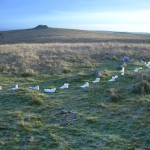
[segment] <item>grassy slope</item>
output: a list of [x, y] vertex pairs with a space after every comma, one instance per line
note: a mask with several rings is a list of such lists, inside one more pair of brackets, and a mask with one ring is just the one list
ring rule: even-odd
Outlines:
[[[122, 150], [131, 149], [150, 149], [149, 145], [150, 123], [149, 115], [150, 95], [131, 93], [131, 85], [140, 81], [142, 76], [145, 77], [145, 74], [150, 75], [149, 69], [145, 67], [138, 60], [126, 68], [126, 76], [120, 77], [115, 83], [107, 83], [111, 76], [120, 73], [115, 69], [119, 61], [114, 59], [112, 60], [113, 56], [119, 57], [122, 55], [127, 55], [134, 58], [149, 60], [150, 53], [149, 36], [139, 35], [118, 34], [98, 33], [82, 31], [55, 29], [46, 29], [44, 30], [31, 30], [4, 32], [0, 33], [0, 86], [4, 86], [0, 93], [0, 149], [5, 150], [20, 149], [24, 150], [33, 149], [55, 149], [60, 149], [64, 150], [71, 149], [103, 149], [118, 149]], [[101, 82], [95, 85], [91, 81], [95, 79], [89, 74], [96, 69], [100, 71], [108, 70], [106, 78], [101, 78]], [[44, 88], [60, 87], [65, 81], [70, 83], [69, 89], [62, 90], [58, 89], [55, 94], [47, 94], [42, 92]], [[119, 93], [120, 97], [115, 102], [111, 100], [111, 95], [108, 91], [115, 91], [115, 93]], [[133, 73], [134, 68], [141, 66], [145, 69], [142, 72], [137, 74]], [[80, 89], [80, 85], [87, 81], [90, 82], [90, 87], [86, 89]], [[11, 91], [8, 89], [18, 83], [21, 89], [17, 91]], [[36, 85], [40, 85], [40, 91], [32, 91], [27, 88]], [[34, 75], [30, 77], [22, 77], [22, 73], [26, 73], [26, 76]], [[64, 70], [71, 73], [64, 74]], [[24, 42], [28, 42], [25, 44], [17, 44]], [[46, 42], [48, 44], [38, 44]]]
[[1, 31], [0, 34], [0, 44], [17, 43], [83, 43], [102, 42], [114, 42], [135, 43], [149, 43], [150, 41], [149, 35], [128, 34], [124, 33], [125, 34], [117, 33], [111, 33], [88, 31], [79, 30], [65, 29], [54, 28], [51, 28], [47, 29], [33, 29], [23, 30], [5, 31]]
[[[63, 74], [55, 75], [48, 75], [44, 74], [33, 77], [23, 78], [6, 74], [5, 73], [1, 74], [0, 81], [1, 85], [5, 88], [0, 93], [0, 115], [1, 113], [0, 122], [0, 131], [1, 129], [0, 137], [1, 149], [44, 149], [122, 149], [149, 149], [149, 130], [150, 132], [149, 124], [150, 122], [149, 115], [150, 95], [139, 95], [131, 94], [129, 88], [135, 81], [133, 70], [136, 66], [135, 64], [129, 65], [126, 71], [127, 75], [119, 78], [116, 82], [112, 83], [107, 82], [111, 75], [119, 74], [119, 71], [115, 70], [116, 61], [110, 61], [105, 61], [105, 67], [109, 70], [109, 74], [105, 79], [103, 78], [99, 84], [92, 84], [91, 82], [94, 78], [87, 74], [91, 73], [91, 69], [78, 69], [67, 75]], [[47, 94], [43, 93], [43, 89], [57, 87], [69, 81], [70, 85], [69, 89], [62, 90], [58, 89], [56, 93], [52, 94]], [[107, 90], [112, 88], [119, 92], [122, 98], [116, 102], [112, 102], [109, 98], [109, 94]], [[33, 85], [40, 85], [40, 91], [36, 91], [34, 92], [27, 89], [27, 87]], [[20, 90], [13, 92], [8, 90], [17, 82], [21, 88]], [[90, 87], [86, 89], [81, 89], [78, 87], [87, 81], [90, 81]], [[104, 64], [99, 64], [99, 70], [103, 70]], [[149, 70], [144, 67], [144, 72]], [[138, 63], [138, 65], [143, 66], [142, 64]]]

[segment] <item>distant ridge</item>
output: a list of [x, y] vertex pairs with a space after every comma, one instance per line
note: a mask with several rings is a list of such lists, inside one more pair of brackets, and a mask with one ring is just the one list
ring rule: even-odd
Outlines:
[[50, 28], [46, 25], [39, 25], [34, 28], [32, 29], [46, 29]]
[[0, 31], [0, 44], [7, 44], [26, 43], [95, 43], [106, 42], [129, 43], [150, 43], [150, 36], [146, 34], [131, 34], [116, 32], [115, 33], [113, 32], [101, 31], [101, 32], [81, 30], [73, 29], [69, 29], [59, 28], [49, 27], [46, 25], [39, 25], [35, 27], [27, 29], [19, 30], [4, 31]]

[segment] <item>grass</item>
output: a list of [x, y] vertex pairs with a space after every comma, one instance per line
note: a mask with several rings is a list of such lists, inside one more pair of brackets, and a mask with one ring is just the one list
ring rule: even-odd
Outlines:
[[150, 82], [146, 80], [142, 80], [141, 82], [134, 85], [132, 89], [132, 93], [133, 92], [140, 94], [150, 94]]
[[[0, 149], [4, 150], [19, 149], [66, 149], [64, 150], [73, 149], [149, 149], [149, 134], [150, 130], [149, 125], [150, 121], [149, 116], [150, 94], [140, 95], [128, 91], [129, 86], [135, 83], [139, 80], [139, 75], [132, 75], [133, 69], [137, 65], [133, 64], [129, 65], [126, 69], [127, 74], [123, 77], [120, 76], [115, 82], [111, 83], [107, 82], [108, 78], [112, 75], [119, 74], [119, 70], [115, 70], [117, 60], [108, 59], [102, 65], [102, 62], [94, 64], [93, 65], [98, 66], [98, 70], [103, 70], [107, 74], [105, 78], [102, 79], [100, 83], [94, 84], [91, 81], [95, 79], [90, 73], [93, 72], [93, 68], [72, 68], [71, 72], [57, 74], [53, 75], [49, 74], [38, 74], [35, 76], [30, 76], [24, 77], [4, 72], [0, 75], [0, 82], [3, 88], [0, 92], [0, 131]], [[58, 89], [56, 93], [50, 94], [43, 93], [43, 89], [57, 87], [68, 81], [70, 84], [69, 89], [62, 90]], [[90, 81], [90, 87], [86, 89], [81, 89], [79, 88], [85, 81]], [[27, 88], [33, 85], [40, 85], [40, 91], [32, 91]], [[17, 91], [11, 91], [9, 90], [15, 83], [18, 83], [21, 89]], [[119, 94], [122, 98], [109, 100], [111, 99], [113, 94]], [[144, 74], [148, 75], [149, 70], [145, 67], [143, 73]], [[107, 71], [105, 71], [104, 67], [107, 67]]]
[[[1, 56], [0, 62], [1, 66], [0, 67], [0, 72], [8, 72], [12, 74], [23, 76], [35, 76], [39, 73], [57, 74], [60, 73], [69, 73], [76, 68], [83, 68], [84, 71], [85, 68], [94, 69], [100, 68], [107, 69], [107, 66], [103, 67], [99, 64], [112, 59], [114, 55], [118, 58], [123, 55], [127, 55], [133, 58], [137, 58], [140, 60], [144, 58], [146, 62], [148, 59], [150, 54], [149, 50], [150, 48], [149, 44], [131, 43], [133, 44], [119, 43], [76, 43], [78, 44], [72, 43], [67, 44], [61, 43], [49, 43], [45, 44], [14, 44], [0, 45], [0, 58]], [[132, 50], [126, 50], [126, 46], [130, 46]], [[118, 61], [115, 59], [113, 65]]]
[[[150, 120], [149, 116], [150, 98], [149, 90], [150, 74], [150, 70], [143, 64], [139, 61], [149, 61], [150, 51], [149, 36], [143, 35], [139, 35], [112, 33], [100, 33], [84, 31], [57, 29], [28, 30], [1, 32], [0, 43], [0, 86], [2, 86], [2, 90], [0, 90], [0, 150], [7, 150], [17, 149], [26, 150], [33, 149], [40, 150], [45, 150], [49, 149], [56, 150], [77, 150], [81, 149], [92, 150], [96, 150], [100, 149], [105, 150], [113, 149], [122, 150], [146, 150], [150, 149], [149, 141], [150, 129]], [[125, 71], [125, 76], [121, 76], [117, 67], [120, 62], [120, 57], [126, 55], [135, 60], [126, 64]], [[42, 92], [44, 88], [53, 88], [57, 88], [56, 93], [50, 94]], [[40, 91], [31, 91], [28, 86], [36, 86], [40, 86]], [[113, 75], [119, 75], [115, 82], [107, 82]], [[90, 86], [84, 90], [79, 87], [88, 81]], [[65, 83], [69, 83], [69, 89], [58, 89]], [[14, 91], [10, 90], [15, 84], [19, 84], [19, 90]], [[138, 67], [144, 67], [139, 73], [134, 73], [133, 70]], [[100, 76], [100, 82], [96, 84], [92, 83], [95, 78]]]

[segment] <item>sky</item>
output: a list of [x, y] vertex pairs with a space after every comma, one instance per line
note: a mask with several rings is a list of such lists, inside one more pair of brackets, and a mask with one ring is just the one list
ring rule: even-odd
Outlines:
[[0, 30], [6, 30], [23, 29], [32, 28], [40, 24], [47, 25], [50, 27], [63, 28], [81, 29], [86, 30], [101, 30], [108, 31], [131, 32], [150, 32], [150, 0], [0, 0]]

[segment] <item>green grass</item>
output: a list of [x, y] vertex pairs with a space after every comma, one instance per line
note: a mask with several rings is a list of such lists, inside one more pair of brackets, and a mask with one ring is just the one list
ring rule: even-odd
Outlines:
[[[110, 74], [107, 77], [102, 79], [100, 83], [94, 85], [91, 81], [95, 79], [90, 74], [94, 68], [84, 68], [74, 69], [68, 74], [59, 74], [53, 75], [43, 74], [39, 74], [33, 77], [32, 76], [26, 77], [21, 77], [6, 73], [1, 73], [0, 78], [0, 83], [3, 89], [0, 93], [0, 149], [4, 150], [21, 149], [25, 150], [32, 149], [40, 150], [53, 149], [67, 150], [74, 149], [85, 149], [87, 150], [100, 149], [104, 150], [111, 149], [129, 150], [134, 149], [140, 150], [145, 149], [150, 149], [149, 141], [150, 129], [149, 107], [150, 105], [150, 95], [141, 95], [130, 92], [129, 87], [135, 83], [136, 75], [131, 74], [136, 66], [136, 64], [132, 64], [126, 68], [127, 76], [119, 77], [116, 82], [111, 83], [107, 82], [111, 75], [119, 74], [119, 70], [115, 70], [116, 61], [112, 60], [106, 60], [104, 64], [97, 64], [97, 68], [102, 71], [104, 71], [106, 67]], [[65, 81], [70, 83], [69, 89], [59, 90], [52, 94], [47, 94], [43, 92], [44, 88], [60, 87]], [[123, 98], [115, 102], [110, 100], [110, 95], [108, 91], [113, 89], [118, 92]], [[32, 91], [27, 88], [33, 85], [40, 85], [40, 91]], [[80, 87], [85, 81], [90, 81], [90, 87], [86, 89], [81, 89]], [[10, 91], [9, 88], [18, 83], [21, 89], [17, 91]], [[143, 72], [143, 74], [146, 70], [146, 67]]]

